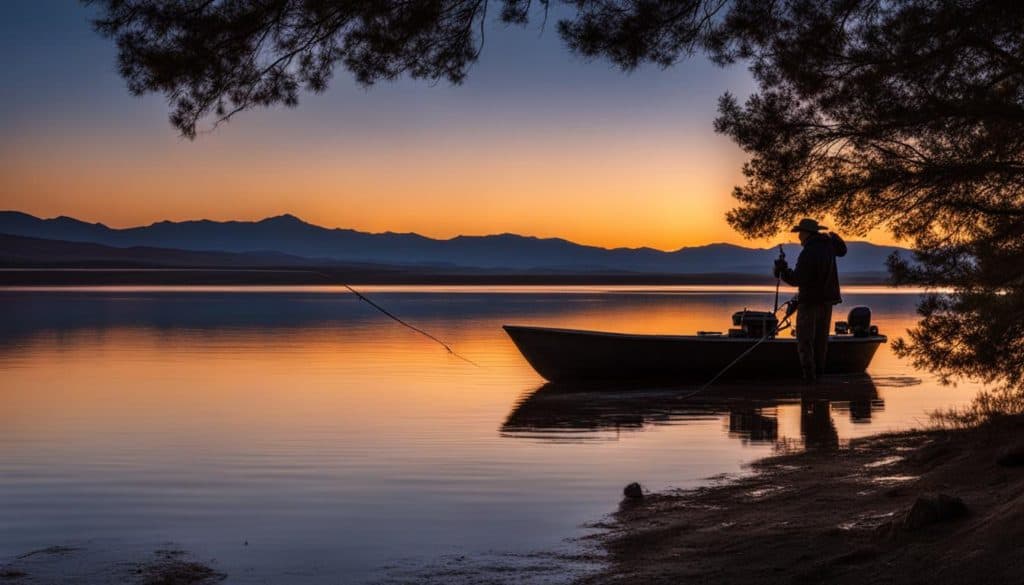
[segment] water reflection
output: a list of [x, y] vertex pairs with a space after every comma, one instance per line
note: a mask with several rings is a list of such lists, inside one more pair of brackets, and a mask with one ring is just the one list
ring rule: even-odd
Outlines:
[[729, 435], [753, 442], [775, 442], [778, 438], [778, 426], [777, 413], [771, 410], [751, 407], [747, 408], [735, 407], [729, 410]]
[[[644, 333], [669, 333], [721, 328], [735, 309], [769, 306], [774, 290], [508, 290], [464, 289], [459, 293], [412, 288], [378, 290], [373, 298], [483, 365], [475, 369], [338, 290], [214, 290], [0, 291], [0, 551], [0, 559], [54, 545], [99, 538], [115, 547], [170, 542], [213, 559], [236, 582], [312, 583], [369, 580], [374, 570], [402, 557], [427, 562], [438, 555], [489, 550], [522, 552], [555, 546], [614, 507], [626, 482], [640, 481], [653, 489], [693, 486], [783, 448], [839, 447], [854, 437], [913, 426], [932, 409], [970, 401], [974, 387], [942, 388], [882, 348], [872, 363], [870, 384], [845, 384], [803, 406], [803, 391], [794, 385], [716, 386], [713, 393], [681, 401], [678, 390], [621, 387], [611, 392], [544, 386], [501, 329], [508, 322]], [[897, 334], [916, 321], [914, 295], [844, 290], [850, 305], [869, 304], [882, 331]]]
[[800, 406], [800, 436], [804, 445], [810, 448], [839, 448], [839, 435], [833, 420], [833, 413], [846, 415], [852, 423], [870, 423], [874, 414], [884, 411], [885, 401], [880, 398], [875, 380], [866, 376], [832, 376], [813, 388], [796, 383], [732, 383], [711, 388], [696, 396], [690, 396], [693, 387], [655, 387], [597, 384], [546, 384], [522, 397], [500, 426], [500, 434], [505, 437], [554, 442], [571, 442], [620, 439], [651, 426], [701, 421], [726, 417], [729, 436], [746, 443], [785, 443], [790, 448], [789, 437], [780, 437], [778, 415], [780, 406]]
[[[235, 331], [289, 331], [340, 325], [367, 320], [379, 325], [378, 315], [342, 288], [318, 287], [262, 290], [258, 287], [238, 287], [234, 289], [128, 287], [120, 288], [23, 290], [0, 288], [0, 341], [7, 342], [45, 332], [67, 332], [121, 328], [228, 332]], [[701, 330], [718, 330], [729, 326], [730, 314], [739, 309], [771, 307], [773, 288], [755, 286], [726, 291], [709, 287], [662, 287], [654, 290], [614, 287], [549, 290], [539, 287], [520, 292], [462, 286], [462, 292], [430, 292], [428, 287], [368, 289], [383, 303], [401, 303], [401, 316], [423, 324], [443, 322], [469, 326], [508, 322], [639, 333], [691, 333]], [[898, 334], [911, 323], [917, 295], [887, 293], [866, 286], [863, 293], [851, 288], [849, 305], [869, 304], [884, 333]], [[844, 305], [836, 309], [837, 320], [843, 313]]]

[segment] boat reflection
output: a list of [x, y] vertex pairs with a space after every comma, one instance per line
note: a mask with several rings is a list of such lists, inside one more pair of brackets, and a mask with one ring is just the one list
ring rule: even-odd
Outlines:
[[[696, 396], [687, 397], [693, 387], [654, 387], [619, 385], [573, 385], [548, 383], [522, 397], [501, 426], [500, 434], [505, 437], [561, 442], [617, 440], [627, 433], [661, 425], [683, 424], [723, 419], [729, 436], [744, 442], [778, 444], [783, 448], [802, 446], [808, 448], [837, 448], [842, 444], [832, 417], [845, 415], [854, 423], [870, 423], [873, 415], [885, 408], [874, 381], [870, 376], [837, 377], [810, 388], [793, 382], [753, 383], [733, 383], [712, 388]], [[799, 411], [799, 438], [782, 436], [780, 432], [780, 412]]]

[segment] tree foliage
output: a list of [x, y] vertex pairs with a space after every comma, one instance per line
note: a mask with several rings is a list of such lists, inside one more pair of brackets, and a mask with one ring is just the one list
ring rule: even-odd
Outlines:
[[[728, 94], [721, 98], [715, 127], [748, 152], [744, 183], [733, 191], [738, 204], [727, 216], [733, 227], [750, 237], [773, 235], [801, 216], [828, 216], [854, 235], [883, 227], [916, 247], [916, 262], [894, 257], [890, 266], [897, 282], [954, 288], [955, 295], [932, 295], [921, 304], [922, 322], [896, 349], [945, 376], [966, 373], [1024, 390], [1024, 138], [1024, 3], [1002, 0], [562, 0], [558, 30], [570, 50], [585, 57], [604, 58], [627, 70], [649, 63], [665, 68], [700, 51], [721, 65], [746, 63], [759, 88], [743, 102]], [[523, 24], [550, 6], [545, 0], [436, 0], [90, 0], [101, 8], [97, 28], [118, 43], [121, 71], [133, 93], [164, 92], [172, 105], [172, 123], [189, 138], [203, 119], [223, 120], [248, 107], [297, 103], [300, 90], [323, 91], [339, 64], [365, 85], [400, 75], [459, 83], [479, 54], [489, 9], [504, 23]]]
[[[120, 72], [133, 94], [163, 93], [171, 104], [171, 123], [185, 136], [193, 139], [204, 119], [213, 127], [239, 112], [256, 107], [297, 104], [302, 91], [324, 92], [336, 68], [346, 68], [364, 86], [406, 75], [413, 78], [460, 83], [481, 52], [488, 16], [509, 25], [526, 25], [532, 16], [547, 19], [550, 0], [81, 0], [98, 8], [96, 30], [117, 43]], [[682, 53], [689, 54], [700, 47], [702, 36], [727, 0], [700, 0], [613, 2], [594, 0], [562, 0], [575, 17], [559, 22], [559, 31], [571, 49], [588, 56], [608, 56], [627, 69], [652, 60], [666, 67]], [[672, 30], [663, 29], [671, 21]]]
[[954, 294], [929, 294], [920, 305], [921, 322], [895, 345], [897, 352], [951, 380], [962, 375], [1002, 384], [1001, 392], [1024, 392], [1024, 46], [1024, 4], [1011, 2], [833, 0], [817, 2], [795, 1], [764, 3], [737, 18], [738, 3], [710, 38], [709, 46], [718, 60], [747, 59], [760, 89], [742, 105], [732, 96], [722, 97], [716, 128], [729, 136], [751, 156], [744, 168], [746, 183], [734, 189], [739, 205], [728, 214], [729, 223], [745, 234], [760, 236], [775, 233], [798, 216], [828, 214], [854, 234], [883, 226], [916, 248], [916, 259], [892, 258], [889, 265], [895, 282], [951, 289]]
[[[134, 94], [165, 93], [172, 107], [171, 122], [184, 136], [195, 138], [198, 123], [209, 116], [216, 124], [248, 108], [278, 104], [293, 106], [298, 103], [300, 91], [320, 92], [326, 89], [335, 68], [340, 65], [352, 72], [357, 81], [367, 85], [405, 73], [415, 78], [444, 79], [458, 84], [478, 55], [488, 4], [486, 0], [416, 0], [394, 1], [360, 0], [84, 0], [99, 7], [101, 16], [94, 22], [98, 31], [118, 43], [120, 71]], [[499, 17], [507, 22], [524, 22], [530, 5], [522, 0], [503, 0]]]

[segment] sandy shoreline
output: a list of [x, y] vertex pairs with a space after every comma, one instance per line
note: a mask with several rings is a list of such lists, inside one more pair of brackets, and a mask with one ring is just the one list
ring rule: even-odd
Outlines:
[[[693, 490], [651, 494], [638, 501], [624, 501], [601, 540], [611, 562], [605, 571], [585, 579], [583, 583], [930, 583], [1021, 583], [1024, 558], [1024, 468], [1021, 464], [1024, 441], [1024, 417], [999, 421], [975, 430], [927, 431], [880, 435], [852, 441], [848, 449], [819, 449], [765, 459], [753, 464], [753, 475]], [[960, 509], [954, 498], [960, 498], [967, 510]], [[954, 499], [937, 499], [938, 493]]]

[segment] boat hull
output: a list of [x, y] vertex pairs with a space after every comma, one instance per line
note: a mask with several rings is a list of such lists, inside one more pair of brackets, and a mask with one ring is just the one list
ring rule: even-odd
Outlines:
[[[645, 379], [699, 381], [710, 379], [761, 340], [712, 336], [642, 335], [538, 327], [505, 325], [504, 328], [520, 351], [536, 372], [550, 382], [566, 382], [596, 380], [626, 380]], [[749, 379], [799, 377], [800, 369], [796, 340], [792, 338], [767, 339], [730, 368], [725, 377], [735, 379]], [[880, 345], [887, 342], [886, 336], [876, 335], [866, 337], [830, 336], [826, 365], [826, 374], [852, 374], [865, 372]]]

